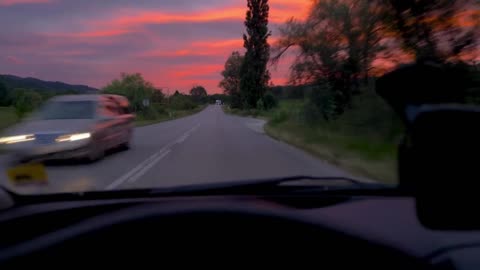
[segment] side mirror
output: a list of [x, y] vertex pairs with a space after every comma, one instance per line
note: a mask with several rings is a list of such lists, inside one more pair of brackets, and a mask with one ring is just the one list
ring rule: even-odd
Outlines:
[[474, 106], [458, 105], [465, 103], [466, 89], [464, 72], [461, 68], [427, 61], [406, 65], [384, 75], [376, 81], [376, 91], [397, 113], [405, 121], [406, 133], [398, 151], [398, 164], [400, 188], [411, 191], [415, 196], [417, 214], [420, 222], [425, 226], [432, 229], [463, 230], [480, 229], [480, 220], [476, 216], [476, 209], [480, 203], [477, 185], [480, 175], [480, 126], [480, 108]]
[[455, 230], [480, 229], [480, 220], [477, 216], [477, 210], [480, 203], [478, 188], [480, 177], [480, 161], [478, 157], [480, 153], [480, 108], [472, 106], [460, 105], [439, 105], [421, 105], [415, 114], [399, 152], [399, 164], [400, 186], [411, 190], [415, 194], [417, 214], [421, 223], [427, 227], [434, 229], [450, 229]]

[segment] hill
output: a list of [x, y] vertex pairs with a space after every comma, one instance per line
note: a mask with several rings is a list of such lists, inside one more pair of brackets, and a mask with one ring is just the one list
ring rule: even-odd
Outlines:
[[77, 92], [94, 93], [99, 90], [85, 85], [73, 85], [61, 82], [55, 81], [45, 81], [38, 79], [29, 77], [25, 78], [20, 77], [12, 75], [0, 75], [0, 80], [6, 85], [7, 89], [23, 88], [28, 89], [34, 89], [39, 91], [43, 90], [47, 91], [62, 92], [69, 92], [73, 91]]

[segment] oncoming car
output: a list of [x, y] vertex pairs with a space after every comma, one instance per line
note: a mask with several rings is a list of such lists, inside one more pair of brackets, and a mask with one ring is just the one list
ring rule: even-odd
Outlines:
[[40, 160], [82, 158], [92, 161], [102, 158], [106, 150], [118, 147], [129, 148], [133, 130], [134, 115], [130, 113], [128, 100], [122, 96], [112, 95], [66, 95], [53, 98], [24, 122], [18, 124], [6, 131], [0, 139], [0, 145], [2, 149], [13, 154], [19, 161]]

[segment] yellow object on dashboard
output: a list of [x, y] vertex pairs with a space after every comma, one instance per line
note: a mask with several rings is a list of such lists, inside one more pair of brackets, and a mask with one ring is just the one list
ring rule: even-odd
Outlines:
[[47, 174], [44, 165], [40, 164], [23, 164], [9, 169], [8, 168], [7, 173], [9, 180], [14, 184], [20, 184], [39, 183], [43, 183], [41, 184], [47, 183]]

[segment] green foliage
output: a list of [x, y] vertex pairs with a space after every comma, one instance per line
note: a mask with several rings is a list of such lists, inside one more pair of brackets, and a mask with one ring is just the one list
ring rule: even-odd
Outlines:
[[224, 69], [221, 73], [223, 78], [219, 85], [224, 91], [224, 93], [230, 96], [231, 100], [231, 106], [234, 108], [239, 108], [242, 104], [240, 92], [241, 68], [244, 60], [244, 56], [240, 55], [239, 51], [234, 51], [227, 60], [225, 64]]
[[137, 112], [142, 112], [143, 110], [147, 110], [143, 105], [143, 99], [149, 99], [151, 100], [155, 93], [160, 90], [156, 89], [152, 84], [144, 79], [140, 73], [130, 74], [122, 73], [120, 79], [116, 79], [102, 89], [102, 93], [116, 94], [124, 96], [128, 98], [134, 111]]
[[322, 120], [329, 121], [334, 119], [337, 114], [336, 111], [335, 99], [333, 93], [327, 83], [310, 90], [308, 96], [307, 101], [305, 105], [304, 112], [304, 116], [305, 120], [309, 123], [313, 123], [318, 122]]
[[263, 103], [263, 98], [261, 98], [257, 100], [256, 107], [254, 107], [258, 110], [265, 110], [264, 101]]
[[152, 92], [151, 98], [151, 102], [154, 103], [160, 103], [164, 101], [165, 99], [165, 95], [161, 89], [156, 89], [156, 90]]
[[262, 108], [266, 110], [270, 110], [274, 108], [278, 105], [278, 101], [276, 97], [270, 92], [269, 92], [264, 95], [262, 105], [263, 105]]
[[5, 106], [9, 105], [9, 99], [6, 85], [1, 81], [0, 82], [0, 106]]
[[334, 93], [337, 114], [341, 113], [350, 105], [354, 94], [358, 93], [360, 86], [359, 78], [368, 78], [368, 73], [374, 60], [385, 48], [379, 44], [382, 39], [381, 31], [382, 27], [381, 20], [383, 14], [381, 5], [374, 1], [364, 0], [353, 1], [324, 0], [315, 1], [306, 20], [302, 22], [292, 19], [280, 28], [280, 39], [274, 47], [273, 61], [276, 62], [291, 47], [295, 46], [300, 49], [300, 53], [291, 67], [290, 80], [292, 84], [305, 85], [327, 82]]
[[206, 89], [202, 86], [194, 86], [190, 91], [190, 96], [192, 97], [193, 101], [199, 104], [202, 104], [207, 103], [208, 99], [208, 95]]
[[159, 115], [168, 114], [167, 110], [167, 106], [165, 104], [161, 103], [153, 103], [150, 105]]
[[151, 106], [150, 106], [143, 108], [140, 112], [141, 117], [146, 120], [154, 120], [158, 118], [159, 116], [159, 114], [155, 107]]
[[273, 125], [277, 125], [286, 121], [289, 119], [289, 112], [288, 112], [284, 110], [280, 110], [275, 112], [274, 112], [270, 119], [269, 124]]
[[14, 124], [18, 121], [18, 117], [13, 107], [0, 107], [0, 130], [2, 130]]
[[309, 87], [309, 85], [288, 85], [286, 86], [274, 86], [270, 88], [270, 90], [275, 97], [279, 99], [304, 99], [305, 97], [305, 93]]
[[42, 98], [41, 95], [36, 92], [31, 90], [21, 89], [15, 89], [13, 94], [14, 106], [17, 116], [20, 118], [24, 116], [28, 113], [31, 112], [36, 109], [40, 106], [42, 102]]
[[244, 45], [246, 51], [240, 71], [240, 89], [243, 108], [256, 108], [258, 100], [262, 98], [266, 91], [270, 79], [270, 75], [267, 69], [267, 64], [269, 60], [270, 52], [270, 47], [267, 40], [271, 34], [268, 28], [268, 23], [269, 9], [268, 0], [247, 0], [247, 4], [248, 8], [245, 23], [247, 33], [243, 35]]
[[169, 106], [171, 109], [178, 110], [189, 110], [193, 109], [197, 106], [190, 96], [184, 95], [179, 93], [178, 95], [174, 95], [169, 98]]
[[25, 89], [33, 89], [39, 92], [48, 91], [56, 92], [60, 93], [65, 94], [69, 91], [80, 92], [84, 94], [91, 93], [96, 93], [97, 89], [83, 85], [72, 85], [61, 82], [45, 81], [34, 78], [23, 78], [11, 75], [0, 75], [0, 78], [9, 90], [20, 88]]
[[351, 108], [338, 118], [335, 121], [337, 126], [341, 127], [342, 132], [349, 134], [356, 134], [360, 136], [371, 138], [379, 138], [384, 141], [395, 142], [399, 138], [403, 131], [403, 124], [399, 117], [387, 103], [371, 89], [364, 89], [361, 94], [354, 101]]

